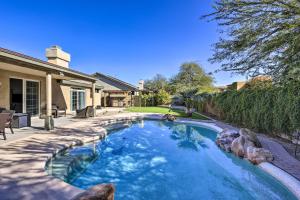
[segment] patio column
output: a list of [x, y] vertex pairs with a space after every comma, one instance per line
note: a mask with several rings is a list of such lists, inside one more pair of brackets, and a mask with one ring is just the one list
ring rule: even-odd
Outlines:
[[99, 91], [100, 99], [99, 105], [102, 106], [102, 89]]
[[96, 108], [95, 105], [96, 107], [95, 102], [95, 87], [96, 85], [93, 81], [92, 86], [92, 105], [94, 110], [93, 115], [96, 116]]
[[106, 100], [106, 93], [104, 91], [104, 107], [108, 106], [106, 104], [107, 101]]
[[54, 129], [54, 122], [52, 116], [52, 75], [49, 73], [47, 73], [46, 76], [46, 110], [45, 125], [44, 123], [45, 127], [46, 130], [50, 130]]

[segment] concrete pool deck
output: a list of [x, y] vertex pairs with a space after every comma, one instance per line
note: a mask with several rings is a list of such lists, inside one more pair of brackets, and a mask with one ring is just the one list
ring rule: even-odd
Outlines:
[[[113, 122], [117, 120], [136, 118], [142, 118], [146, 116], [159, 119], [162, 115], [158, 115], [143, 113], [121, 113], [110, 116], [97, 117], [88, 119], [72, 120], [67, 123], [63, 123], [58, 125], [55, 131], [49, 132], [41, 131], [41, 133], [32, 134], [0, 145], [0, 199], [63, 199], [70, 199], [83, 191], [47, 174], [45, 170], [45, 165], [48, 159], [52, 157], [55, 152], [69, 147], [77, 143], [85, 143], [95, 141], [99, 139], [99, 133], [105, 131], [101, 126], [101, 122], [105, 121], [109, 121]], [[206, 123], [193, 120], [187, 120], [200, 125], [210, 126], [219, 132], [223, 126], [215, 121], [209, 121]], [[280, 180], [284, 184], [293, 184], [290, 189], [300, 200], [300, 195], [295, 194], [295, 190], [300, 192], [300, 185], [298, 181], [292, 183]], [[264, 165], [263, 169], [271, 173], [278, 174], [277, 168], [272, 165], [268, 166]], [[282, 171], [281, 177], [289, 177], [286, 173]], [[185, 120], [177, 120], [180, 122], [188, 122]]]

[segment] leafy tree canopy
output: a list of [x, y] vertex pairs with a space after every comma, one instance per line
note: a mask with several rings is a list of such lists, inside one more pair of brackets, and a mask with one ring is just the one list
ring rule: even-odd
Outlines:
[[232, 71], [243, 74], [254, 76], [261, 74], [267, 74], [278, 80], [282, 77], [286, 78], [297, 78], [299, 74], [300, 60], [300, 0], [215, 0], [214, 9], [216, 11], [206, 16], [212, 20], [216, 20], [221, 28], [222, 37], [215, 45], [215, 52], [210, 61], [221, 63], [221, 69], [227, 71]]
[[167, 90], [168, 85], [168, 81], [166, 77], [160, 74], [156, 74], [153, 78], [145, 81], [145, 88], [146, 88], [152, 91]]
[[196, 90], [198, 92], [204, 92], [208, 90], [213, 90], [213, 79], [210, 75], [206, 74], [204, 70], [201, 67], [201, 66], [196, 63], [190, 62], [186, 63], [184, 63], [180, 68], [180, 69], [179, 73], [172, 78], [170, 82], [170, 86], [171, 84], [175, 89], [176, 93], [180, 93], [188, 91]]

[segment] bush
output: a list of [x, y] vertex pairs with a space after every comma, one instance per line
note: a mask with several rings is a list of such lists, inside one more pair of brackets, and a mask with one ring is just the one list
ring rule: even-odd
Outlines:
[[156, 93], [143, 94], [139, 96], [136, 96], [134, 102], [134, 106], [140, 106], [144, 107], [149, 106], [166, 105], [170, 103], [171, 102], [171, 98], [169, 94], [164, 90], [160, 90]]
[[157, 105], [165, 105], [170, 104], [171, 100], [171, 98], [169, 94], [169, 93], [164, 90], [163, 91], [162, 89], [157, 92], [159, 93], [156, 93], [155, 97]]
[[300, 128], [300, 83], [292, 83], [282, 86], [275, 86], [270, 84], [250, 86], [238, 91], [229, 91], [214, 95], [205, 95], [194, 98], [194, 107], [201, 112], [208, 112], [207, 106], [211, 106], [216, 112], [218, 117], [230, 123], [233, 123], [237, 125], [253, 129], [260, 132], [279, 135], [283, 133], [291, 136], [293, 132]]

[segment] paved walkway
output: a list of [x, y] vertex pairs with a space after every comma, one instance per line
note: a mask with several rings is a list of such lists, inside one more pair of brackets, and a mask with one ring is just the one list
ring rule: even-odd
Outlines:
[[274, 165], [280, 168], [296, 178], [300, 181], [300, 161], [291, 156], [284, 148], [282, 145], [275, 141], [263, 135], [259, 135], [258, 138], [260, 141], [263, 147], [267, 149], [273, 153], [274, 159], [272, 162]]
[[60, 127], [54, 132], [35, 134], [29, 136], [0, 146], [0, 173], [1, 177], [0, 182], [0, 199], [68, 199], [82, 191], [79, 189], [69, 185], [57, 179], [47, 175], [44, 169], [47, 159], [57, 150], [71, 145], [73, 141], [75, 141], [79, 139], [85, 141], [89, 140], [95, 136], [94, 132], [91, 128], [81, 129], [77, 126], [84, 127], [88, 127], [89, 123], [83, 122], [77, 122], [64, 127]]
[[[12, 199], [33, 200], [31, 199], [46, 200], [62, 200], [69, 199], [83, 191], [54, 177], [48, 176], [44, 168], [47, 160], [58, 150], [74, 145], [74, 141], [90, 142], [99, 140], [99, 135], [105, 130], [99, 126], [101, 121], [113, 118], [110, 116], [104, 116], [100, 117], [85, 119], [73, 119], [67, 124], [62, 124], [55, 129], [57, 130], [50, 132], [45, 132], [43, 131], [39, 134], [32, 134], [26, 137], [0, 145], [0, 200]], [[130, 117], [129, 113], [115, 115], [118, 119]]]

